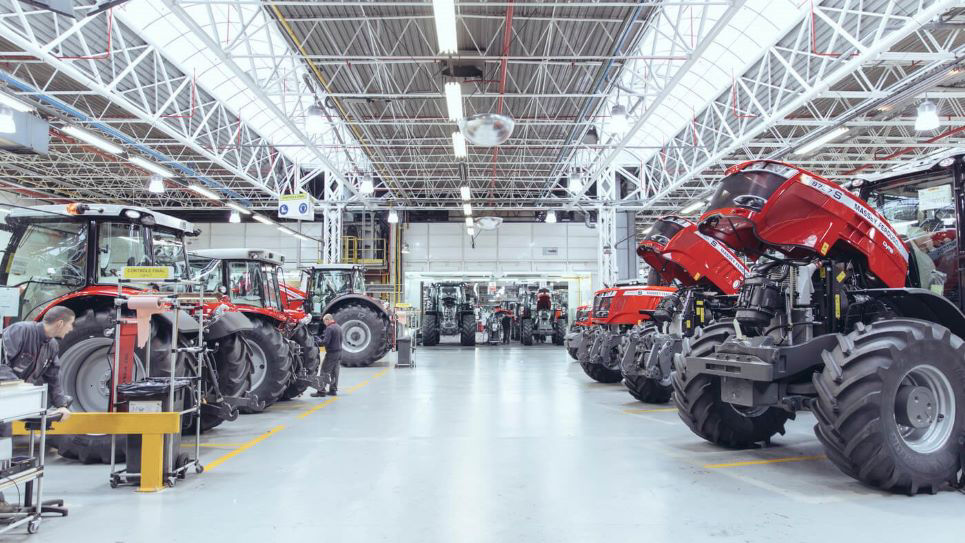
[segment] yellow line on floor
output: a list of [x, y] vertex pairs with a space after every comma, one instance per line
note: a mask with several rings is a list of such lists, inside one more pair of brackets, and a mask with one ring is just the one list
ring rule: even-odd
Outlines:
[[376, 379], [382, 376], [389, 371], [390, 368], [385, 368], [372, 376], [370, 379], [361, 382], [353, 386], [346, 390], [346, 393], [352, 393], [357, 391], [367, 385], [371, 383], [371, 381]]
[[678, 410], [675, 408], [655, 408], [653, 409], [624, 409], [623, 412], [629, 414], [647, 413], [662, 412], [674, 412]]
[[756, 460], [730, 463], [714, 464], [707, 464], [702, 467], [710, 469], [727, 468], [731, 468], [756, 465], [803, 461], [822, 460], [827, 459], [826, 455], [803, 456]]
[[204, 465], [206, 471], [210, 471], [221, 465], [221, 464], [256, 445], [262, 441], [284, 429], [285, 425], [278, 425], [267, 432], [245, 443], [233, 450]]
[[[202, 447], [221, 448], [236, 448], [240, 447], [244, 445], [244, 443], [202, 443], [198, 446]], [[181, 446], [183, 448], [191, 448], [195, 447], [195, 443], [182, 443]]]
[[301, 418], [305, 418], [315, 412], [335, 402], [339, 398], [335, 397], [332, 397], [306, 410], [302, 413], [298, 415], [300, 419]]

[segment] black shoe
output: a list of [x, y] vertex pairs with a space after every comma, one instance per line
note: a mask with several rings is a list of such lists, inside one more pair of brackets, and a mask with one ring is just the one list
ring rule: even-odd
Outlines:
[[323, 390], [318, 390], [310, 395], [312, 397], [325, 397], [327, 393]]
[[336, 389], [332, 389], [328, 392], [328, 396], [337, 396], [337, 391]]

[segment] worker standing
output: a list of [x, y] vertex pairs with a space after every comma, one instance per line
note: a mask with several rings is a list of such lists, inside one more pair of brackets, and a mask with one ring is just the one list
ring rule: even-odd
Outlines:
[[329, 389], [327, 394], [323, 387], [311, 395], [314, 397], [333, 396], [337, 396], [337, 391], [343, 336], [341, 327], [330, 313], [323, 316], [323, 322], [325, 326], [322, 339], [326, 352], [321, 372], [329, 384]]
[[15, 323], [3, 332], [3, 359], [0, 368], [0, 381], [15, 380], [19, 379], [34, 385], [47, 384], [49, 403], [65, 420], [70, 414], [68, 407], [73, 399], [64, 393], [61, 383], [58, 339], [62, 339], [73, 329], [75, 314], [71, 309], [61, 306], [55, 306], [46, 312], [41, 322], [23, 321]]

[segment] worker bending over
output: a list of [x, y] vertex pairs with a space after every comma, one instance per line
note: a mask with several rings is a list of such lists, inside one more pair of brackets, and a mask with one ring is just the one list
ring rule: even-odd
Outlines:
[[69, 406], [73, 399], [64, 393], [61, 383], [58, 339], [61, 339], [73, 330], [75, 315], [71, 309], [61, 306], [55, 306], [46, 312], [41, 322], [25, 321], [14, 323], [3, 332], [2, 342], [3, 348], [3, 359], [0, 368], [0, 381], [21, 380], [34, 385], [48, 384], [48, 403], [65, 419], [70, 415]]

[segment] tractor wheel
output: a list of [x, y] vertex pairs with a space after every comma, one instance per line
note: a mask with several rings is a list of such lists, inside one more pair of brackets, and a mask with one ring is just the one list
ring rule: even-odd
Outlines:
[[683, 359], [688, 356], [705, 356], [713, 353], [714, 349], [733, 334], [733, 325], [729, 323], [718, 323], [697, 331], [693, 338], [684, 341], [682, 353], [675, 358], [673, 377], [674, 400], [679, 416], [695, 434], [710, 442], [730, 448], [746, 448], [768, 440], [777, 433], [784, 434], [784, 424], [791, 415], [785, 411], [777, 408], [767, 408], [742, 411], [736, 406], [720, 400], [720, 382], [718, 377], [706, 375], [688, 376]]
[[532, 319], [522, 319], [520, 327], [520, 340], [522, 345], [528, 346], [533, 344], [534, 337], [533, 334], [533, 323]]
[[460, 328], [460, 342], [462, 346], [474, 346], [476, 342], [475, 340], [476, 330], [476, 321], [474, 315], [471, 313], [467, 313], [462, 316]]
[[600, 383], [613, 384], [621, 382], [622, 378], [622, 373], [618, 370], [611, 370], [600, 364], [595, 364], [590, 361], [590, 350], [595, 339], [595, 335], [587, 334], [579, 348], [577, 358], [583, 371], [591, 378]]
[[382, 316], [370, 307], [357, 303], [348, 303], [339, 307], [334, 311], [333, 316], [342, 328], [343, 338], [341, 365], [345, 367], [357, 367], [370, 366], [381, 358], [380, 353], [384, 354], [383, 348], [388, 342], [386, 325]]
[[575, 359], [573, 360], [578, 360], [578, 349], [572, 348], [567, 348], [567, 351], [571, 358]]
[[[114, 331], [111, 311], [90, 309], [76, 317], [73, 330], [59, 342], [61, 369], [61, 382], [65, 393], [75, 399], [70, 409], [75, 412], [107, 412], [110, 395], [113, 339], [104, 333]], [[110, 463], [111, 441], [110, 435], [83, 434], [85, 435], [51, 436], [51, 443], [64, 458], [80, 460], [83, 464]], [[170, 329], [155, 322], [152, 326], [152, 334], [150, 347], [152, 376], [168, 376], [171, 335]], [[139, 349], [135, 351], [134, 380], [143, 378], [145, 373], [143, 362], [144, 351]], [[116, 437], [115, 460], [123, 462], [126, 456], [126, 436], [120, 435]], [[176, 373], [183, 372], [184, 364], [180, 362]]]
[[919, 492], [936, 492], [948, 483], [953, 483], [960, 468], [960, 437], [965, 434], [965, 342], [946, 328], [935, 323], [911, 319], [887, 319], [865, 326], [860, 324], [833, 349], [824, 354], [825, 370], [812, 378], [819, 396], [813, 407], [817, 421], [815, 431], [831, 461], [846, 474], [866, 484], [883, 490], [913, 495]]
[[438, 345], [440, 338], [440, 334], [438, 316], [434, 314], [425, 314], [422, 324], [422, 342], [423, 346], [433, 346]]
[[638, 375], [628, 375], [624, 377], [624, 382], [630, 394], [638, 400], [645, 403], [664, 404], [670, 401], [673, 391], [672, 385], [663, 386], [658, 380]]
[[[636, 368], [628, 368], [621, 365], [621, 370], [629, 393], [636, 399], [645, 403], [665, 404], [670, 401], [673, 391], [670, 375], [661, 380], [636, 374]], [[626, 348], [634, 348], [636, 357], [633, 361], [621, 356], [621, 360], [630, 365], [641, 369], [654, 346], [654, 335], [658, 332], [653, 325], [648, 324], [634, 329], [628, 337]], [[631, 374], [627, 374], [631, 370], [635, 371]]]
[[[217, 375], [220, 392], [223, 397], [242, 397], [247, 393], [250, 383], [251, 365], [249, 361], [250, 354], [247, 342], [241, 337], [239, 333], [226, 336], [218, 341], [218, 347], [213, 353], [213, 361]], [[223, 418], [213, 415], [202, 410], [201, 421], [201, 431], [205, 432], [225, 422]]]
[[[292, 361], [289, 355], [289, 345], [281, 333], [269, 322], [260, 318], [252, 319], [253, 329], [242, 332], [250, 348], [252, 368], [250, 388], [249, 392], [255, 395], [267, 407], [274, 403], [282, 396], [291, 379], [292, 367]], [[251, 408], [244, 411], [250, 413]]]
[[553, 328], [552, 343], [559, 346], [563, 345], [565, 340], [566, 331], [565, 326], [562, 325], [563, 321], [559, 320], [554, 322]]
[[[296, 363], [300, 366], [294, 370], [296, 376], [300, 375], [305, 376], [313, 376], [318, 374], [321, 361], [319, 349], [315, 342], [315, 337], [309, 333], [306, 326], [298, 326], [292, 335], [291, 340], [299, 346], [300, 350], [300, 356]], [[303, 382], [293, 381], [285, 390], [281, 398], [284, 400], [288, 400], [298, 397], [308, 388], [308, 384]]]

